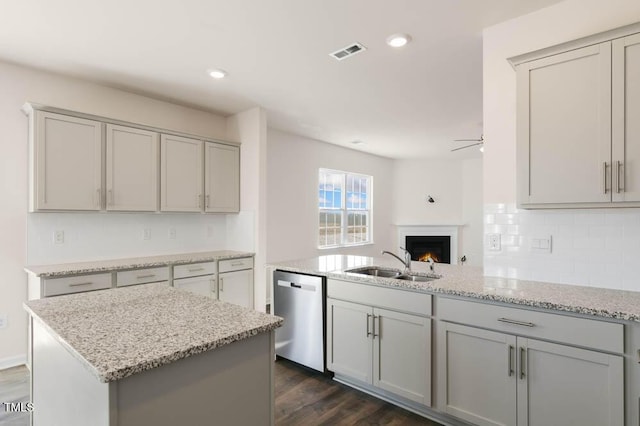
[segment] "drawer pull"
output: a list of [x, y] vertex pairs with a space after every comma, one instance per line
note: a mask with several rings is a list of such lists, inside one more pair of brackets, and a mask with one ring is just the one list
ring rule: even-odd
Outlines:
[[536, 325], [535, 324], [530, 322], [526, 322], [504, 318], [498, 318], [498, 321], [510, 324], [529, 327], [533, 327]]
[[366, 316], [366, 336], [368, 337], [372, 334], [369, 329], [369, 323], [370, 325], [369, 319], [371, 318], [371, 314], [367, 313]]
[[156, 274], [147, 274], [145, 275], [140, 275], [136, 276], [137, 279], [152, 278], [156, 276]]
[[196, 272], [205, 270], [205, 268], [201, 267], [197, 268], [191, 268], [187, 270], [190, 272]]
[[242, 266], [243, 264], [243, 262], [241, 261], [239, 262], [233, 262], [232, 261], [231, 266]]
[[75, 287], [91, 285], [94, 283], [92, 282], [81, 282], [83, 283], [79, 283], [69, 284], [69, 287]]

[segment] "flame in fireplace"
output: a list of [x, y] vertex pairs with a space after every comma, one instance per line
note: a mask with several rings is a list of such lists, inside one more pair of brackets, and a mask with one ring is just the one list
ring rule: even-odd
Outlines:
[[431, 252], [426, 252], [426, 253], [419, 257], [418, 260], [423, 262], [427, 262], [430, 259], [437, 263], [441, 261], [440, 260], [439, 257], [435, 254]]

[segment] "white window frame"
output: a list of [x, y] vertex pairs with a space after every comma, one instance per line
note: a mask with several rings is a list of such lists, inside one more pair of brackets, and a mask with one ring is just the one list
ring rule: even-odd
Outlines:
[[[325, 168], [320, 168], [318, 172], [318, 181], [316, 187], [316, 193], [318, 194], [321, 183], [321, 177], [323, 173], [327, 174], [342, 175], [342, 179], [341, 208], [322, 208], [318, 201], [317, 230], [317, 247], [320, 249], [330, 249], [342, 247], [348, 247], [374, 244], [373, 237], [373, 176], [363, 174]], [[341, 232], [341, 238], [339, 242], [335, 244], [323, 244], [320, 240], [320, 232], [322, 228], [320, 224], [320, 214], [330, 212], [341, 212], [341, 222], [340, 226]], [[366, 179], [367, 183], [366, 193], [367, 195], [367, 209], [347, 209], [347, 192], [346, 183], [349, 176], [361, 179]], [[366, 213], [367, 221], [366, 230], [367, 228], [366, 240], [355, 242], [348, 242], [348, 213], [361, 212]]]

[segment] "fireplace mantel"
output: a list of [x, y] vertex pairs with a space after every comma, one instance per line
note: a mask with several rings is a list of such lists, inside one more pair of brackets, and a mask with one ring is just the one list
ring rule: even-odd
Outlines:
[[397, 243], [398, 247], [404, 247], [405, 243], [405, 238], [408, 236], [450, 236], [451, 264], [457, 264], [458, 260], [458, 238], [459, 228], [463, 225], [396, 225], [397, 231]]

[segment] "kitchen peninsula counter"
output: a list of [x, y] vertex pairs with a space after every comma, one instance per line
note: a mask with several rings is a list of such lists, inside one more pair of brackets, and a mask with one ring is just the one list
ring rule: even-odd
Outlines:
[[[426, 282], [409, 281], [373, 276], [367, 276], [345, 271], [350, 269], [368, 266], [378, 266], [389, 268], [401, 269], [402, 265], [396, 259], [383, 257], [378, 258], [348, 255], [329, 255], [269, 264], [273, 269], [325, 276], [331, 279], [353, 281], [374, 285], [399, 288], [399, 289], [470, 298], [594, 316], [598, 317], [640, 322], [640, 292], [625, 291], [590, 287], [484, 276], [482, 268], [478, 267], [443, 264], [435, 264], [435, 273], [442, 277]], [[412, 262], [412, 271], [424, 274], [429, 273], [428, 263], [422, 262]]]
[[[273, 424], [273, 331], [282, 324], [283, 319], [158, 284], [148, 284], [30, 301], [24, 304], [33, 321], [32, 395], [34, 424], [98, 425], [157, 424], [206, 424], [213, 417], [225, 424]], [[247, 397], [251, 400], [252, 410], [246, 410]]]

